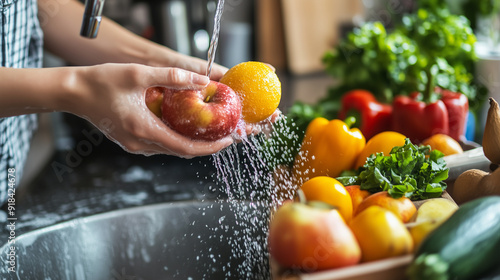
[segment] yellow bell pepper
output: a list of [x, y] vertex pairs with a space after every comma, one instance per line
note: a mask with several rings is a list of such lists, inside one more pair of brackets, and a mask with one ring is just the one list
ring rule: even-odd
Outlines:
[[338, 177], [342, 171], [353, 169], [358, 156], [365, 146], [366, 142], [365, 138], [358, 128], [349, 128], [354, 122], [348, 119], [346, 122], [336, 119], [330, 121], [321, 117], [315, 119], [308, 125], [301, 148], [295, 160], [293, 169], [294, 181], [296, 185], [300, 186], [307, 180], [317, 176], [321, 176]]

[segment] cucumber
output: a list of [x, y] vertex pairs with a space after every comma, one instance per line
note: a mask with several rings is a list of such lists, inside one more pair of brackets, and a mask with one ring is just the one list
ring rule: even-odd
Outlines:
[[478, 279], [482, 275], [493, 270], [500, 265], [499, 255], [500, 251], [500, 196], [490, 196], [473, 200], [464, 204], [446, 221], [435, 230], [425, 239], [417, 250], [414, 259], [407, 270], [410, 280], [445, 280]]

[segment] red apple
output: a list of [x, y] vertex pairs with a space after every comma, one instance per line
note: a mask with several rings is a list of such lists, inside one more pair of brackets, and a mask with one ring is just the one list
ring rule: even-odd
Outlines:
[[161, 118], [161, 108], [163, 100], [163, 96], [164, 92], [167, 89], [164, 87], [151, 87], [146, 90], [145, 96], [145, 100], [146, 104], [150, 111], [154, 113], [157, 117]]
[[231, 134], [235, 129], [241, 117], [241, 103], [238, 96], [232, 89], [225, 85], [212, 80], [207, 87], [202, 90], [190, 90], [192, 89], [179, 90], [166, 88], [164, 94], [162, 106], [162, 120], [174, 130], [183, 135], [196, 140], [215, 141]]
[[343, 267], [357, 264], [361, 258], [361, 251], [358, 243], [354, 235], [337, 210], [310, 206], [302, 203], [287, 201], [277, 210], [270, 223], [268, 244], [270, 253], [274, 260], [282, 266], [286, 268], [298, 269], [310, 272], [319, 270]]

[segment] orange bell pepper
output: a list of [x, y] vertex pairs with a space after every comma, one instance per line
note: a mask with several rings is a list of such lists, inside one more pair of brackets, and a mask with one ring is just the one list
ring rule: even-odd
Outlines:
[[366, 143], [366, 139], [358, 128], [349, 128], [355, 121], [353, 117], [349, 118], [346, 122], [336, 119], [330, 121], [320, 117], [313, 120], [307, 127], [301, 148], [295, 160], [293, 169], [294, 183], [299, 186], [309, 179], [318, 176], [338, 177], [343, 170], [352, 170], [358, 156], [363, 149]]

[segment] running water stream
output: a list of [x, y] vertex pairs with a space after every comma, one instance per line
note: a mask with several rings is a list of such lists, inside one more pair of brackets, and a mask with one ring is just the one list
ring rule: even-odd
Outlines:
[[220, 30], [220, 24], [223, 11], [224, 7], [224, 0], [218, 0], [217, 6], [214, 18], [214, 26], [211, 40], [209, 48], [207, 57], [208, 63], [206, 71], [206, 74], [209, 78], [210, 76], [213, 64], [215, 59], [215, 55], [218, 43], [218, 41]]

